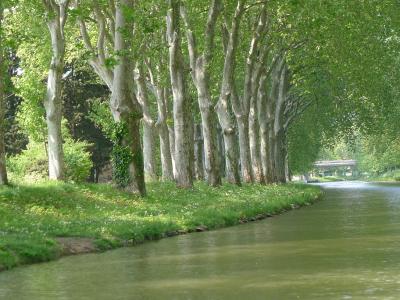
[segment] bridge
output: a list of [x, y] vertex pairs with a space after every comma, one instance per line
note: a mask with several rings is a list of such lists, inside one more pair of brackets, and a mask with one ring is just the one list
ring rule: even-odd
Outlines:
[[324, 169], [326, 169], [338, 167], [348, 167], [352, 168], [357, 166], [357, 161], [355, 160], [332, 160], [328, 161], [317, 161], [314, 163], [314, 167]]
[[354, 176], [358, 173], [357, 170], [357, 161], [355, 160], [327, 160], [325, 161], [316, 161], [314, 164], [314, 168], [319, 171], [317, 171], [318, 175], [322, 173], [322, 176], [331, 176], [335, 174], [341, 176]]

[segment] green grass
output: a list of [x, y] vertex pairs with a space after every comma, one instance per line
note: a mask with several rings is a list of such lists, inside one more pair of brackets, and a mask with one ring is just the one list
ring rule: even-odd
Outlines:
[[175, 188], [174, 183], [152, 183], [148, 185], [148, 197], [143, 199], [119, 191], [108, 185], [96, 185], [92, 184], [80, 185], [61, 183], [43, 183], [35, 185], [20, 185], [12, 187], [0, 187], [0, 268], [7, 269], [23, 264], [46, 261], [58, 258], [61, 254], [60, 245], [56, 242], [56, 237], [83, 237], [92, 238], [100, 250], [118, 247], [127, 243], [132, 244], [162, 237], [171, 232], [184, 231], [191, 232], [201, 225], [210, 229], [233, 225], [260, 215], [276, 214], [294, 207], [308, 204], [316, 200], [320, 194], [320, 190], [316, 187], [297, 184], [265, 186], [257, 185], [245, 185], [241, 187], [228, 185], [218, 188], [211, 188], [202, 183], [197, 183], [194, 189], [189, 191]]
[[[318, 177], [314, 178], [319, 181], [317, 182], [331, 182], [344, 181], [346, 180], [344, 177], [332, 176], [326, 176], [322, 177]], [[347, 179], [348, 180], [351, 180], [350, 176], [349, 179]]]
[[386, 182], [400, 182], [400, 170], [393, 170], [395, 171], [390, 171], [383, 174], [379, 176], [370, 176], [365, 178], [365, 180], [369, 181]]

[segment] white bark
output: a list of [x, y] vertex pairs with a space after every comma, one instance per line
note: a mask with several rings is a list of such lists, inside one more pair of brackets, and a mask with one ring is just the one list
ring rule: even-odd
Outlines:
[[178, 187], [189, 188], [193, 187], [192, 168], [192, 162], [190, 158], [192, 157], [191, 145], [192, 135], [189, 126], [191, 126], [190, 117], [190, 99], [187, 94], [186, 87], [185, 73], [183, 65], [183, 59], [181, 47], [181, 40], [179, 24], [179, 20], [180, 0], [169, 0], [169, 7], [167, 21], [167, 32], [169, 47], [170, 64], [169, 62], [174, 109], [173, 108], [174, 120], [175, 150], [175, 165], [176, 171], [175, 178]]
[[136, 74], [137, 94], [138, 101], [142, 108], [143, 116], [142, 122], [143, 126], [143, 144], [144, 166], [145, 175], [148, 179], [153, 180], [157, 180], [156, 164], [155, 149], [155, 123], [151, 115], [146, 83], [142, 66], [138, 66], [136, 70]]
[[[170, 143], [169, 131], [167, 123], [168, 115], [168, 108], [167, 110], [168, 98], [167, 89], [160, 86], [160, 79], [156, 80], [150, 65], [148, 63], [148, 70], [150, 78], [150, 83], [152, 87], [152, 90], [157, 101], [157, 105], [158, 117], [157, 121], [155, 125], [157, 129], [159, 137], [160, 143], [161, 166], [162, 170], [162, 181], [171, 181], [174, 179]], [[157, 65], [157, 71], [159, 77], [160, 75], [160, 69]]]
[[120, 0], [119, 5], [116, 6], [115, 25], [115, 36], [114, 51], [121, 54], [118, 58], [118, 63], [114, 69], [111, 101], [110, 105], [113, 116], [115, 122], [125, 122], [128, 128], [128, 136], [122, 140], [122, 144], [130, 148], [132, 156], [132, 160], [129, 166], [130, 180], [130, 184], [127, 188], [130, 192], [137, 193], [145, 196], [146, 192], [144, 177], [143, 153], [140, 141], [140, 120], [142, 117], [141, 109], [134, 92], [132, 82], [134, 81], [133, 74], [133, 66], [128, 55], [130, 48], [126, 41], [124, 33], [131, 32], [124, 13], [124, 7], [129, 7], [133, 5], [133, 0]]
[[[91, 57], [89, 63], [97, 74], [109, 88], [112, 94], [110, 101], [110, 108], [113, 118], [116, 123], [125, 122], [128, 130], [128, 136], [123, 139], [122, 144], [129, 147], [133, 158], [129, 166], [130, 184], [126, 189], [131, 192], [145, 196], [146, 192], [144, 177], [144, 170], [143, 153], [140, 138], [140, 121], [142, 117], [142, 111], [133, 89], [134, 81], [134, 65], [129, 57], [130, 46], [125, 40], [133, 40], [131, 24], [128, 24], [124, 11], [124, 7], [132, 7], [134, 0], [121, 0], [116, 3], [112, 0], [108, 1], [108, 10], [104, 11], [97, 0], [93, 1], [93, 12], [97, 25], [98, 33], [96, 46], [93, 46], [85, 22], [82, 18], [78, 19], [81, 35], [86, 48], [91, 52]], [[106, 49], [106, 41], [114, 46], [114, 51], [117, 55], [118, 62], [114, 68], [107, 68], [106, 61], [108, 57]], [[77, 0], [77, 4], [79, 7], [79, 0]]]
[[260, 49], [260, 41], [267, 28], [266, 23], [267, 16], [266, 11], [266, 4], [264, 4], [257, 22], [254, 27], [254, 33], [251, 41], [246, 63], [244, 91], [243, 96], [243, 114], [247, 116], [248, 126], [248, 137], [247, 137], [250, 156], [251, 164], [252, 180], [259, 183], [264, 183], [264, 177], [262, 171], [262, 167], [260, 153], [259, 123], [258, 120], [257, 93], [261, 69], [266, 57], [267, 49]]
[[189, 23], [189, 19], [185, 8], [181, 6], [181, 15], [186, 27], [186, 32], [188, 44], [189, 56], [191, 68], [192, 78], [197, 90], [199, 107], [202, 120], [202, 133], [204, 145], [205, 167], [206, 175], [209, 185], [216, 186], [221, 184], [221, 177], [219, 165], [217, 142], [216, 122], [216, 118], [212, 103], [209, 79], [210, 79], [209, 68], [213, 53], [216, 22], [221, 11], [221, 0], [212, 0], [209, 10], [207, 23], [205, 30], [205, 51], [199, 56], [197, 49], [196, 38], [192, 29]]
[[230, 98], [232, 98], [234, 83], [235, 57], [238, 41], [240, 21], [244, 11], [244, 1], [238, 0], [230, 31], [226, 48], [222, 82], [220, 96], [217, 106], [217, 110], [219, 121], [223, 131], [225, 151], [226, 163], [226, 176], [228, 181], [235, 184], [241, 184], [239, 166], [239, 160], [237, 148], [237, 141], [235, 131], [235, 126], [232, 120], [229, 112], [230, 110]]
[[49, 178], [52, 180], [62, 180], [64, 177], [64, 162], [63, 143], [61, 130], [62, 110], [62, 101], [61, 97], [62, 87], [62, 77], [64, 66], [65, 44], [64, 28], [67, 17], [67, 9], [69, 4], [68, 0], [61, 1], [51, 0], [43, 0], [48, 16], [47, 22], [51, 38], [52, 52], [52, 57], [48, 76], [46, 98], [45, 96], [44, 105], [46, 112], [46, 118], [48, 133], [48, 148], [49, 172]]
[[284, 110], [285, 102], [287, 99], [287, 94], [289, 86], [288, 77], [288, 69], [285, 62], [283, 62], [282, 70], [280, 75], [279, 90], [277, 101], [276, 103], [273, 130], [275, 143], [274, 144], [274, 153], [275, 167], [276, 177], [277, 181], [282, 183], [286, 182], [285, 166], [286, 150], [285, 144], [286, 142], [286, 133], [284, 129]]

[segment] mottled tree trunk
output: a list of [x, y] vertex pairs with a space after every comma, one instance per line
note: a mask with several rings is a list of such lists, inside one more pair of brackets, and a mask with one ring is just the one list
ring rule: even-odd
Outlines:
[[239, 34], [240, 21], [244, 11], [244, 1], [238, 0], [236, 9], [232, 21], [231, 29], [227, 37], [223, 75], [219, 100], [217, 106], [217, 111], [224, 138], [225, 155], [226, 163], [226, 175], [228, 182], [240, 185], [241, 183], [239, 161], [238, 148], [236, 132], [234, 123], [231, 117], [230, 106], [232, 96], [234, 93], [234, 75], [236, 63], [236, 56]]
[[246, 103], [241, 103], [235, 87], [234, 85], [232, 96], [231, 99], [233, 112], [236, 118], [236, 122], [238, 127], [238, 134], [239, 150], [242, 180], [247, 183], [253, 182], [253, 176], [251, 167], [251, 163], [249, 133], [249, 125], [248, 110], [246, 107]]
[[144, 166], [145, 176], [152, 181], [156, 181], [158, 178], [156, 170], [155, 146], [155, 133], [154, 128], [155, 130], [154, 124], [150, 124], [143, 120], [143, 144], [144, 162]]
[[264, 73], [260, 78], [257, 99], [258, 111], [260, 130], [260, 158], [261, 162], [264, 181], [267, 183], [271, 182], [269, 166], [268, 162], [269, 158], [269, 125], [268, 105], [267, 82], [268, 76]]
[[[4, 123], [5, 115], [5, 102], [4, 83], [5, 65], [4, 61], [5, 57], [2, 45], [2, 37], [0, 34], [0, 185], [4, 185], [8, 184], [7, 172], [6, 168], [5, 149], [5, 121]], [[3, 9], [2, 5], [0, 3], [0, 30], [2, 29]]]
[[285, 139], [286, 137], [284, 127], [284, 108], [285, 102], [287, 98], [288, 84], [288, 69], [283, 59], [282, 61], [282, 66], [279, 78], [279, 89], [278, 96], [276, 101], [274, 117], [274, 124], [273, 130], [274, 134], [273, 138], [274, 142], [274, 155], [276, 180], [281, 183], [286, 182], [285, 169]]
[[172, 181], [174, 178], [171, 150], [170, 140], [168, 127], [167, 123], [168, 117], [168, 89], [161, 86], [161, 76], [160, 65], [162, 62], [156, 66], [157, 75], [154, 74], [151, 66], [149, 61], [147, 61], [148, 72], [150, 77], [150, 82], [152, 86], [152, 91], [156, 99], [157, 103], [158, 118], [155, 126], [157, 129], [159, 137], [160, 145], [161, 166], [162, 172], [162, 181]]
[[136, 71], [136, 76], [137, 90], [138, 100], [142, 108], [143, 113], [143, 117], [142, 121], [143, 125], [143, 145], [144, 167], [145, 176], [151, 180], [157, 180], [156, 164], [155, 149], [155, 123], [151, 115], [150, 110], [147, 89], [144, 76], [143, 69], [139, 65]]
[[166, 106], [167, 102], [165, 89], [161, 88], [157, 88], [157, 94], [156, 99], [157, 97], [158, 115], [158, 120], [156, 124], [158, 129], [159, 136], [160, 142], [161, 162], [162, 172], [162, 179], [165, 181], [171, 181], [174, 179], [173, 174], [172, 160], [171, 153], [169, 132], [167, 122], [167, 110]]
[[[257, 110], [257, 93], [262, 62], [266, 57], [266, 49], [262, 50], [259, 46], [263, 34], [266, 29], [266, 5], [264, 4], [261, 9], [261, 13], [254, 23], [252, 37], [246, 61], [242, 103], [238, 103], [234, 109], [239, 127], [239, 139], [243, 141], [240, 144], [242, 171], [243, 180], [247, 182], [254, 182], [263, 183], [263, 178], [260, 154], [259, 136], [259, 128]], [[240, 123], [245, 122], [245, 124]]]
[[239, 146], [241, 169], [242, 180], [247, 183], [252, 183], [253, 179], [251, 167], [250, 153], [249, 132], [249, 124], [248, 119], [246, 115], [237, 116]]
[[175, 178], [178, 187], [185, 188], [190, 188], [193, 186], [192, 165], [191, 158], [192, 154], [190, 145], [192, 138], [190, 127], [191, 126], [190, 115], [190, 99], [187, 94], [186, 87], [186, 78], [183, 63], [184, 63], [181, 48], [181, 41], [179, 20], [180, 0], [169, 0], [169, 8], [167, 20], [167, 33], [169, 45], [170, 65], [169, 63], [172, 90], [173, 96], [173, 105], [175, 144], [175, 165], [176, 171]]
[[175, 180], [177, 172], [176, 168], [175, 157], [175, 137], [174, 126], [172, 125], [168, 125], [168, 130], [170, 145], [170, 150], [172, 163], [173, 179]]
[[218, 125], [216, 126], [217, 130], [217, 144], [219, 156], [220, 169], [221, 175], [223, 177], [227, 176], [226, 175], [226, 159], [225, 154], [224, 139], [221, 127]]
[[203, 161], [204, 151], [203, 144], [204, 146], [202, 132], [202, 128], [201, 124], [197, 124], [195, 125], [194, 136], [194, 143], [195, 163], [195, 169], [196, 179], [199, 180], [203, 180], [204, 178], [204, 165]]
[[130, 181], [127, 190], [134, 193], [138, 193], [143, 196], [146, 195], [146, 191], [144, 175], [143, 153], [140, 140], [140, 121], [142, 117], [141, 109], [133, 89], [132, 82], [134, 81], [133, 74], [134, 69], [130, 60], [129, 53], [129, 46], [125, 39], [127, 32], [131, 32], [130, 27], [126, 19], [124, 11], [124, 7], [131, 7], [133, 4], [132, 0], [120, 0], [120, 4], [116, 6], [115, 23], [115, 36], [114, 49], [115, 53], [120, 53], [117, 64], [114, 69], [111, 102], [111, 109], [115, 122], [122, 122], [126, 124], [128, 131], [127, 136], [123, 136], [122, 145], [128, 146], [131, 152], [132, 159], [129, 165], [129, 169]]
[[286, 155], [284, 144], [285, 142], [285, 135], [283, 131], [280, 131], [275, 137], [275, 141], [274, 148], [275, 146], [274, 155], [275, 167], [275, 171], [277, 182], [281, 183], [285, 183], [286, 181], [285, 163]]
[[259, 135], [260, 131], [258, 119], [257, 103], [257, 99], [253, 96], [250, 104], [249, 123], [249, 142], [250, 146], [251, 162], [254, 181], [258, 183], [264, 183], [264, 177], [262, 171], [262, 166], [260, 152], [260, 139]]
[[48, 15], [48, 26], [51, 38], [52, 52], [52, 57], [48, 76], [46, 98], [45, 96], [44, 105], [46, 112], [46, 118], [48, 133], [48, 144], [49, 178], [52, 180], [62, 180], [64, 177], [64, 162], [63, 143], [61, 130], [62, 112], [62, 101], [61, 97], [62, 87], [62, 76], [64, 68], [65, 40], [64, 33], [64, 29], [67, 16], [67, 8], [70, 1], [61, 1], [57, 3], [52, 0], [45, 0], [44, 3], [46, 7]]
[[198, 100], [202, 122], [202, 132], [204, 147], [204, 156], [206, 177], [209, 185], [216, 186], [221, 184], [221, 177], [219, 165], [217, 142], [216, 121], [215, 112], [213, 108], [210, 90], [210, 76], [209, 72], [210, 64], [213, 55], [215, 28], [216, 22], [221, 10], [221, 0], [212, 0], [209, 10], [207, 22], [205, 30], [205, 48], [202, 54], [198, 55], [195, 35], [190, 25], [189, 19], [185, 7], [181, 6], [181, 14], [186, 27], [186, 31], [191, 69], [192, 78], [197, 90]]

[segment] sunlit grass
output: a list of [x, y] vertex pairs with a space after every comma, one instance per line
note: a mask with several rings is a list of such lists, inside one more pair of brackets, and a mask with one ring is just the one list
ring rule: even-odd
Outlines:
[[166, 233], [179, 231], [191, 231], [200, 226], [210, 229], [237, 224], [242, 220], [250, 219], [261, 214], [276, 214], [284, 210], [291, 209], [293, 205], [304, 205], [312, 202], [321, 194], [317, 187], [296, 184], [264, 186], [258, 185], [246, 185], [239, 187], [227, 184], [219, 188], [212, 188], [203, 183], [197, 183], [193, 190], [176, 189], [174, 183], [149, 183], [148, 188], [148, 198], [140, 198], [117, 190], [110, 186], [89, 184], [82, 185], [48, 182], [35, 185], [22, 185], [0, 188], [0, 267], [10, 268], [20, 264], [44, 261], [57, 258], [60, 254], [60, 247], [54, 238], [61, 237], [82, 237], [93, 238], [100, 249], [117, 247], [127, 243], [139, 243], [148, 239], [162, 238]]

